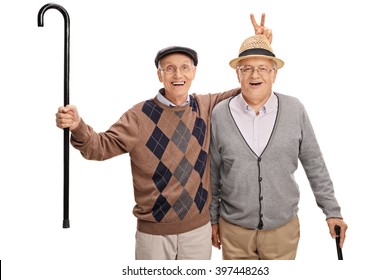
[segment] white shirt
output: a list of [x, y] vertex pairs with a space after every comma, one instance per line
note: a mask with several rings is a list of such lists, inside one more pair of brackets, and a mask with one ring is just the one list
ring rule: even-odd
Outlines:
[[266, 147], [273, 130], [277, 114], [278, 106], [278, 97], [273, 93], [260, 110], [258, 116], [256, 113], [245, 101], [241, 93], [232, 99], [229, 105], [233, 118], [245, 141], [256, 155], [260, 156]]

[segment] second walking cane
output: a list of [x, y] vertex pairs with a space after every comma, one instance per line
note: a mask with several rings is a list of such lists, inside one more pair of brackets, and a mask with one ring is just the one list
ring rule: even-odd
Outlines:
[[335, 226], [336, 238], [336, 246], [338, 258], [338, 260], [343, 260], [342, 250], [340, 246], [340, 235], [341, 227], [338, 225]]
[[[69, 105], [69, 56], [70, 50], [69, 46], [70, 32], [70, 20], [68, 12], [61, 6], [57, 4], [53, 3], [49, 3], [41, 7], [39, 11], [38, 16], [38, 26], [43, 28], [44, 24], [44, 15], [47, 10], [52, 8], [58, 10], [63, 15], [64, 19], [64, 106]], [[63, 151], [64, 155], [64, 177], [63, 179], [64, 183], [63, 212], [63, 228], [70, 228], [69, 215], [69, 128], [64, 128], [64, 147]]]

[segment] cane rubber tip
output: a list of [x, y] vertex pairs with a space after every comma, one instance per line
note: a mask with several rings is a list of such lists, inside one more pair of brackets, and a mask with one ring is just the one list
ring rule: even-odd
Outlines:
[[70, 221], [68, 220], [63, 220], [63, 228], [69, 228], [70, 226]]

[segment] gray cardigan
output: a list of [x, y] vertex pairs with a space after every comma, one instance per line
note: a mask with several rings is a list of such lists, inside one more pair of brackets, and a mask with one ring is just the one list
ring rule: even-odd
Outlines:
[[294, 178], [294, 173], [298, 166], [298, 158], [306, 173], [317, 203], [327, 218], [334, 217], [341, 217], [340, 208], [334, 194], [333, 185], [324, 161], [312, 127], [303, 105], [297, 98], [275, 93], [278, 98], [278, 111], [273, 131], [266, 147], [260, 157], [253, 152], [245, 141], [230, 112], [229, 107], [230, 99], [221, 102], [214, 109], [212, 114], [211, 155], [211, 189], [212, 193], [211, 212], [211, 224], [217, 223], [220, 215], [226, 220], [232, 223], [246, 228], [259, 229], [272, 229], [286, 224], [298, 213], [299, 194], [299, 188]]

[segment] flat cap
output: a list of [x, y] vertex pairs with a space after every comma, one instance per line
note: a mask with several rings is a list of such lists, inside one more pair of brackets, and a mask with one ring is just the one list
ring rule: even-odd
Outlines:
[[164, 56], [175, 53], [180, 53], [184, 54], [188, 56], [193, 60], [194, 64], [194, 66], [197, 66], [198, 62], [198, 57], [196, 51], [192, 49], [186, 47], [176, 46], [171, 46], [158, 51], [158, 52], [155, 59], [155, 64], [158, 69], [158, 63]]

